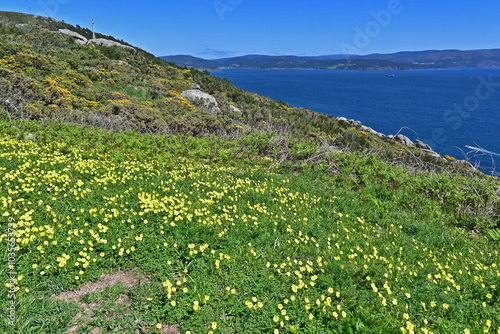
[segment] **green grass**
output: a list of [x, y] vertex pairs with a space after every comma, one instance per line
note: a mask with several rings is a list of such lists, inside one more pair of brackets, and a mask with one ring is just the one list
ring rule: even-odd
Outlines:
[[[135, 287], [111, 286], [102, 292], [85, 295], [80, 303], [95, 304], [90, 320], [79, 325], [82, 333], [98, 328], [103, 332], [159, 331], [156, 326], [179, 325], [181, 333], [274, 333], [380, 333], [407, 332], [462, 333], [467, 329], [474, 333], [487, 329], [495, 333], [500, 326], [499, 287], [500, 282], [498, 242], [481, 236], [473, 236], [461, 226], [454, 225], [462, 213], [454, 207], [460, 196], [447, 204], [439, 195], [421, 198], [423, 192], [456, 192], [467, 182], [481, 182], [454, 176], [410, 176], [407, 171], [389, 166], [377, 159], [356, 154], [336, 155], [337, 174], [328, 174], [316, 165], [277, 165], [273, 159], [252, 155], [258, 147], [251, 138], [235, 141], [177, 136], [142, 136], [132, 133], [113, 134], [69, 125], [25, 121], [21, 124], [2, 122], [0, 140], [0, 177], [1, 249], [4, 258], [0, 276], [5, 283], [8, 277], [7, 248], [9, 218], [16, 223], [16, 271], [21, 278], [16, 285], [16, 325], [12, 328], [4, 317], [0, 323], [1, 332], [36, 333], [59, 333], [76, 324], [73, 318], [79, 311], [76, 304], [53, 300], [50, 296], [98, 279], [101, 274], [131, 269], [150, 278]], [[28, 132], [36, 135], [36, 141], [23, 139]], [[2, 298], [1, 307], [5, 309], [10, 299]], [[125, 295], [131, 305], [117, 302]], [[479, 219], [479, 212], [462, 221]], [[496, 180], [482, 181], [494, 188]]]

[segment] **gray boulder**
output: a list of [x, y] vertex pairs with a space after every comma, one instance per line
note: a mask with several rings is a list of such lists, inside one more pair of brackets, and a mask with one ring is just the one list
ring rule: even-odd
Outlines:
[[192, 89], [195, 90], [201, 90], [201, 86], [197, 83], [192, 83], [190, 84]]
[[427, 154], [437, 158], [441, 158], [441, 155], [436, 152], [432, 151], [433, 150], [422, 149], [423, 152], [427, 153]]
[[386, 135], [375, 130], [367, 126], [363, 125], [362, 124], [360, 121], [356, 121], [352, 119], [348, 119], [344, 117], [337, 117], [336, 119], [339, 121], [345, 122], [351, 125], [356, 126], [360, 126], [363, 131], [369, 132], [379, 137], [384, 138], [386, 137]]
[[76, 38], [76, 42], [80, 44], [82, 40], [84, 42], [84, 44], [88, 42], [87, 38], [79, 34], [68, 29], [60, 29], [56, 32], [58, 33], [71, 36]]
[[216, 100], [213, 96], [210, 95], [199, 90], [188, 90], [181, 93], [181, 97], [185, 98], [191, 102], [196, 106], [209, 111], [213, 113], [217, 113], [221, 111]]
[[348, 122], [353, 125], [356, 126], [360, 126], [363, 124], [359, 121], [356, 121], [352, 119], [349, 119]]
[[426, 144], [419, 140], [415, 140], [415, 146], [418, 148], [432, 151], [432, 149], [430, 145]]
[[88, 40], [88, 44], [91, 44], [104, 46], [106, 47], [119, 46], [121, 47], [130, 49], [135, 50], [135, 48], [110, 40], [102, 38], [95, 38], [97, 39], [92, 39]]
[[394, 137], [395, 140], [405, 145], [410, 146], [408, 145], [413, 145], [413, 142], [407, 137], [403, 135], [399, 134]]
[[361, 127], [362, 131], [373, 133], [376, 132], [371, 128], [367, 126], [363, 125], [362, 125]]
[[376, 131], [370, 127], [363, 125], [362, 124], [361, 129], [364, 131], [369, 132], [379, 137], [385, 137], [385, 135], [381, 133]]

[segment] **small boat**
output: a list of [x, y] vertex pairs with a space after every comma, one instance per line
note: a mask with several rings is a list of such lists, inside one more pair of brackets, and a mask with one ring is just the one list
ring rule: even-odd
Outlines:
[[395, 75], [393, 74], [387, 74], [386, 77], [395, 77]]

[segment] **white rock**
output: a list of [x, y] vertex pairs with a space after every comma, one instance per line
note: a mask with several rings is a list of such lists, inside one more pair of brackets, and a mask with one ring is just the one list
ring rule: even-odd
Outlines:
[[124, 61], [120, 60], [112, 60], [112, 63], [115, 64], [122, 65], [131, 66], [130, 64]]
[[57, 32], [62, 34], [72, 36], [76, 38], [78, 43], [78, 40], [84, 41], [86, 44], [88, 40], [83, 36], [79, 34], [68, 29], [59, 29]]
[[236, 112], [241, 114], [241, 110], [240, 110], [236, 107], [232, 105], [229, 105], [229, 107], [231, 110], [232, 111]]
[[221, 112], [216, 99], [212, 96], [199, 90], [188, 90], [181, 93], [181, 96], [195, 104], [197, 106], [207, 110], [211, 112]]
[[135, 50], [135, 48], [110, 40], [102, 38], [97, 38], [95, 39], [90, 39], [88, 42], [88, 44], [94, 44], [101, 45], [106, 47], [119, 46], [124, 48], [128, 48], [134, 50]]

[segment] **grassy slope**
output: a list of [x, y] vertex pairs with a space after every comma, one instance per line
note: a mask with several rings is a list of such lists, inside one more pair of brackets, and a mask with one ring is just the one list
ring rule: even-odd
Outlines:
[[[73, 126], [24, 122], [22, 126], [3, 122], [2, 127], [2, 209], [4, 217], [13, 217], [17, 223], [18, 245], [16, 270], [24, 276], [18, 285], [18, 332], [62, 332], [76, 312], [75, 307], [48, 300], [49, 296], [120, 268], [137, 268], [148, 275], [152, 282], [128, 292], [135, 308], [116, 323], [98, 315], [82, 329], [122, 330], [153, 329], [156, 323], [181, 324], [181, 329], [201, 333], [215, 321], [220, 332], [254, 333], [271, 332], [275, 329], [308, 333], [325, 331], [349, 332], [392, 332], [401, 327], [415, 326], [439, 333], [455, 333], [482, 327], [489, 319], [497, 328], [499, 314], [497, 286], [500, 282], [498, 245], [483, 238], [472, 238], [463, 230], [442, 226], [445, 221], [454, 222], [453, 213], [430, 198], [423, 200], [413, 189], [426, 179], [410, 181], [405, 190], [389, 195], [384, 183], [370, 182], [364, 186], [350, 177], [350, 163], [379, 173], [380, 177], [394, 177], [397, 172], [375, 159], [340, 155], [337, 162], [346, 166], [336, 177], [309, 170], [298, 174], [273, 165], [273, 160], [244, 157], [238, 159], [220, 157], [220, 151], [234, 144], [215, 139], [180, 137], [141, 137], [135, 134], [111, 134]], [[36, 142], [15, 137], [28, 132], [38, 137]], [[169, 291], [168, 282], [179, 285], [177, 291]], [[286, 311], [286, 315], [281, 314], [280, 303]], [[193, 310], [196, 301], [201, 309]]]
[[[328, 117], [293, 108], [236, 89], [228, 83], [198, 72], [184, 73], [173, 66], [153, 63], [135, 55], [120, 55], [130, 64], [136, 64], [137, 73], [117, 76], [111, 83], [101, 77], [85, 85], [93, 94], [85, 95], [81, 84], [69, 89], [71, 104], [50, 106], [41, 93], [26, 97], [17, 106], [38, 105], [43, 121], [12, 118], [5, 112], [0, 124], [0, 198], [2, 254], [7, 254], [8, 222], [14, 220], [17, 234], [15, 268], [18, 273], [15, 330], [2, 318], [0, 331], [26, 333], [59, 333], [70, 327], [77, 310], [76, 305], [50, 300], [50, 296], [98, 278], [104, 272], [133, 268], [151, 278], [130, 290], [112, 286], [102, 294], [88, 294], [84, 300], [99, 303], [91, 320], [80, 327], [83, 333], [99, 327], [102, 332], [157, 332], [156, 324], [180, 324], [180, 332], [271, 333], [275, 331], [305, 333], [347, 332], [386, 333], [404, 331], [445, 333], [496, 331], [500, 328], [498, 243], [475, 233], [498, 226], [498, 183], [493, 178], [479, 175], [467, 176], [418, 172], [387, 164], [374, 155], [337, 150], [346, 142], [362, 149], [374, 149], [374, 139], [354, 129], [345, 129]], [[195, 80], [221, 101], [231, 102], [250, 111], [240, 116], [215, 115], [230, 119], [219, 128], [223, 136], [143, 135], [136, 132], [115, 133], [53, 122], [73, 110], [82, 120], [87, 113], [105, 117], [124, 116], [105, 113], [106, 108], [132, 108], [176, 97], [163, 92], [181, 90]], [[4, 84], [14, 91], [26, 80], [50, 90], [52, 83], [44, 81], [52, 75], [63, 76], [53, 84], [62, 87], [70, 69], [60, 61], [70, 55], [53, 51], [50, 56], [20, 29], [2, 28]], [[78, 74], [112, 63], [109, 56], [122, 50], [93, 50], [74, 46]], [[181, 119], [189, 111], [201, 126], [207, 123], [202, 111], [173, 103], [160, 111], [173, 116], [165, 121], [170, 133], [172, 120]], [[30, 55], [46, 59], [51, 66], [33, 71], [19, 61]], [[161, 74], [170, 86], [158, 90], [161, 96], [153, 96], [150, 82]], [[279, 122], [291, 127], [296, 119], [304, 120], [291, 131], [270, 132], [269, 124]], [[384, 142], [376, 144], [407, 156], [410, 150]], [[129, 125], [137, 130], [154, 129], [130, 116]], [[125, 293], [131, 304], [125, 309], [115, 301]], [[108, 98], [117, 92], [126, 95], [127, 103]], [[75, 104], [79, 101], [102, 103], [88, 109]], [[246, 126], [248, 134], [233, 132], [234, 125]], [[7, 264], [0, 268], [2, 282], [8, 279]], [[330, 135], [344, 139], [329, 138], [329, 151], [321, 144]], [[108, 316], [119, 308], [124, 314], [120, 318]], [[1, 307], [7, 308], [8, 299], [2, 298]], [[34, 134], [35, 141], [25, 139], [26, 134]], [[365, 138], [363, 144], [351, 138]], [[103, 295], [113, 300], [106, 304]], [[47, 34], [42, 28], [37, 34]]]

